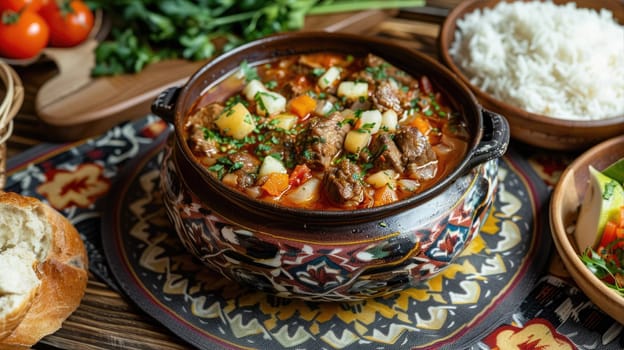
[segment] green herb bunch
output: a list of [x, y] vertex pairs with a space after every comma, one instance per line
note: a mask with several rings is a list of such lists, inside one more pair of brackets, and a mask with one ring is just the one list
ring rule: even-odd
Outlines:
[[423, 0], [384, 1], [354, 0], [149, 0], [142, 1], [128, 0], [87, 0], [91, 8], [103, 10], [112, 21], [111, 33], [96, 49], [96, 66], [92, 72], [94, 76], [111, 75], [140, 72], [147, 64], [166, 59], [177, 58], [192, 60], [207, 59], [246, 42], [275, 33], [302, 29], [307, 14], [325, 14], [376, 8], [411, 7], [423, 5]]

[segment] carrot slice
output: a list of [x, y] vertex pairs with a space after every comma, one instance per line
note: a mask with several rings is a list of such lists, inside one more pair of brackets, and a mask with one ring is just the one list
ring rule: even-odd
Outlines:
[[290, 100], [289, 105], [291, 112], [302, 118], [306, 116], [316, 109], [316, 100], [309, 96], [304, 94], [305, 95], [300, 95]]
[[265, 183], [261, 187], [265, 192], [272, 196], [276, 196], [284, 192], [288, 188], [289, 184], [289, 178], [288, 174], [282, 173], [270, 173]]
[[383, 186], [375, 190], [373, 197], [374, 201], [374, 205], [377, 206], [388, 204], [394, 202], [398, 200], [397, 194], [395, 190], [387, 186]]
[[417, 128], [423, 135], [427, 135], [430, 131], [432, 128], [430, 124], [426, 118], [419, 115], [412, 120], [411, 125]]

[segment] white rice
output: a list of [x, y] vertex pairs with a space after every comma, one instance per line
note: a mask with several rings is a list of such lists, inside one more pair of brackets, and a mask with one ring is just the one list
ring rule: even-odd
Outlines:
[[624, 26], [618, 25], [610, 11], [603, 9], [599, 11], [577, 8], [575, 3], [556, 5], [550, 2], [528, 2], [519, 1], [511, 3], [502, 2], [492, 9], [478, 10], [468, 14], [458, 22], [454, 41], [450, 49], [450, 54], [472, 83], [503, 101], [531, 112], [562, 119], [577, 120], [603, 119], [624, 114]]

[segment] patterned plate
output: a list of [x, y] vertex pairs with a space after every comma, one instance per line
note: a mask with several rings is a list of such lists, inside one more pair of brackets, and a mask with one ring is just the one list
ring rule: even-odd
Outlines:
[[140, 308], [191, 344], [201, 349], [377, 349], [468, 348], [477, 343], [496, 327], [510, 320], [510, 316], [532, 289], [547, 263], [551, 245], [547, 222], [548, 188], [529, 169], [527, 164], [510, 151], [500, 162], [500, 183], [493, 207], [482, 230], [456, 262], [439, 275], [425, 283], [388, 296], [356, 302], [318, 303], [278, 298], [232, 282], [203, 267], [181, 245], [164, 212], [159, 185], [159, 168], [162, 157], [162, 143], [157, 143], [128, 167], [113, 191], [114, 197], [104, 214], [102, 232], [104, 250], [112, 272], [121, 287]]

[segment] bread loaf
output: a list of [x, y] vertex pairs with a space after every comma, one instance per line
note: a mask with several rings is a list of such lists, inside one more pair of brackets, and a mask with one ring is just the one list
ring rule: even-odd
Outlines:
[[0, 349], [9, 348], [29, 347], [38, 342], [41, 338], [58, 330], [66, 318], [78, 307], [86, 289], [87, 277], [87, 257], [84, 245], [76, 229], [63, 215], [37, 199], [13, 193], [0, 191]]

